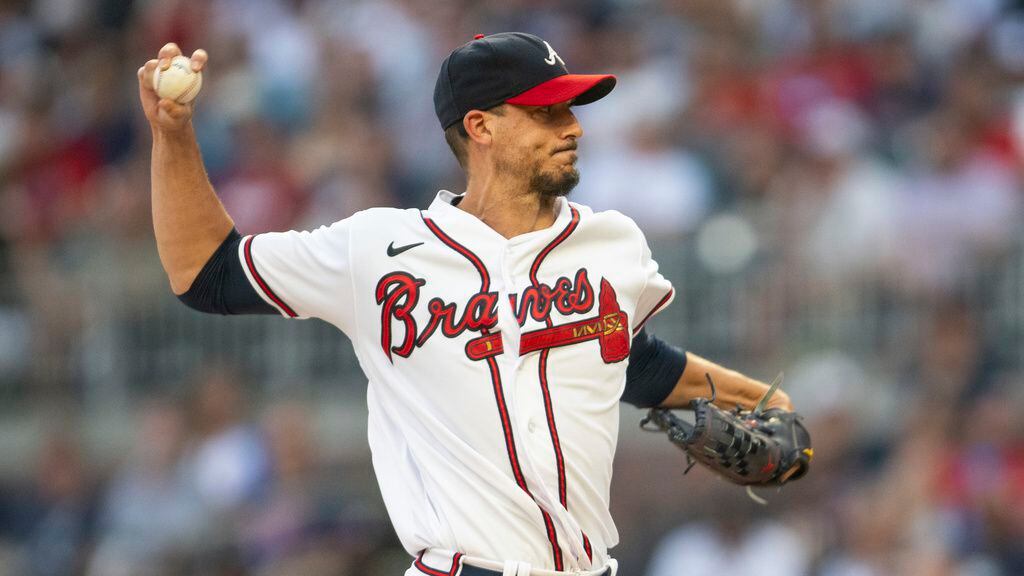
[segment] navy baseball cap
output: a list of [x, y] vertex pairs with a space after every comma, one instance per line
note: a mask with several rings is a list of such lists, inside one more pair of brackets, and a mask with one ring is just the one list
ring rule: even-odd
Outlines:
[[574, 105], [588, 104], [605, 96], [615, 87], [616, 79], [614, 75], [582, 75], [569, 73], [563, 60], [547, 42], [534, 35], [517, 32], [505, 32], [486, 36], [482, 35], [454, 50], [442, 63], [435, 87], [434, 96], [435, 110], [443, 130], [460, 121], [469, 110], [485, 110], [504, 103], [532, 106], [545, 106], [564, 102], [575, 98]]

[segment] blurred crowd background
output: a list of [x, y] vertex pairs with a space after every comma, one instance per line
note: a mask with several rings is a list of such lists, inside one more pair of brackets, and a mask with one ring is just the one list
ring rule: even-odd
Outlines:
[[766, 380], [785, 369], [786, 386], [815, 436], [816, 461], [810, 476], [755, 505], [739, 490], [696, 470], [683, 478], [683, 457], [662, 438], [637, 431], [641, 411], [625, 406], [612, 496], [623, 576], [735, 574], [833, 576], [1021, 576], [1024, 561], [1024, 3], [1010, 0], [210, 0], [0, 0], [0, 574], [38, 576], [225, 575], [384, 576], [400, 574], [409, 562], [391, 531], [373, 478], [365, 436], [365, 383], [345, 337], [318, 321], [206, 317], [185, 308], [172, 297], [155, 252], [148, 206], [150, 134], [138, 105], [136, 71], [166, 40], [209, 51], [210, 61], [194, 121], [210, 177], [242, 234], [322, 225], [374, 205], [425, 206], [438, 189], [464, 186], [432, 111], [432, 89], [441, 58], [477, 33], [524, 29], [548, 39], [574, 72], [615, 72], [620, 84], [607, 99], [577, 110], [584, 128], [577, 202], [625, 211], [639, 222], [679, 296], [652, 326], [665, 339]]

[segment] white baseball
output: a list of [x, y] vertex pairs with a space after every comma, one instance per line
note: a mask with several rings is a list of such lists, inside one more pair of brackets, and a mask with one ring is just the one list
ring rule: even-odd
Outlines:
[[153, 78], [153, 88], [159, 97], [170, 99], [183, 104], [192, 101], [198, 94], [202, 85], [202, 73], [192, 70], [189, 58], [180, 55], [172, 58], [169, 66], [166, 70], [156, 69]]

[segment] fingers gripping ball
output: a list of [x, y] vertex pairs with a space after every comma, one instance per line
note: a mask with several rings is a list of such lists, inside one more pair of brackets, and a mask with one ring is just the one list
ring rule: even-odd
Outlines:
[[153, 88], [159, 97], [170, 99], [182, 104], [190, 102], [197, 96], [202, 86], [202, 73], [192, 70], [189, 58], [179, 55], [171, 59], [169, 67], [165, 70], [157, 67], [153, 76]]

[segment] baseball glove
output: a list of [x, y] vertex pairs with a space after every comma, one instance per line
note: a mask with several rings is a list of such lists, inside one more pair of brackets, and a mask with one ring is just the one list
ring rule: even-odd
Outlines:
[[[640, 424], [644, 430], [666, 432], [670, 440], [686, 452], [688, 465], [686, 473], [698, 462], [735, 484], [750, 486], [778, 486], [806, 475], [813, 453], [809, 434], [798, 414], [777, 409], [765, 409], [768, 400], [781, 383], [781, 374], [753, 411], [741, 411], [739, 407], [729, 412], [714, 405], [714, 384], [707, 375], [713, 397], [693, 400], [688, 407], [694, 412], [694, 424], [684, 421], [667, 409], [652, 408]], [[762, 501], [751, 493], [756, 500]]]

